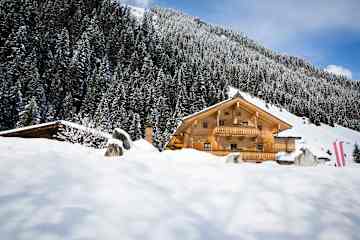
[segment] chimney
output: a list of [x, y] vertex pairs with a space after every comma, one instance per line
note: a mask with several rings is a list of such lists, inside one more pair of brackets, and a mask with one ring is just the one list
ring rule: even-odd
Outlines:
[[153, 142], [153, 128], [150, 126], [149, 126], [145, 128], [145, 137], [146, 141], [148, 141], [151, 145]]

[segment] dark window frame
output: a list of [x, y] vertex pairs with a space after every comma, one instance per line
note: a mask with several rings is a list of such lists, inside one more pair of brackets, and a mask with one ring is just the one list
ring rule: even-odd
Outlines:
[[256, 147], [257, 151], [262, 152], [264, 151], [264, 145], [262, 144], [257, 144]]

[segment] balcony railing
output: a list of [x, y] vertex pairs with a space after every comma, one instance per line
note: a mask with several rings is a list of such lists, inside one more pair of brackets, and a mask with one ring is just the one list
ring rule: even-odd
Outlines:
[[290, 143], [275, 142], [274, 147], [274, 151], [277, 152], [291, 152], [295, 151], [295, 143], [288, 142]]
[[274, 153], [266, 153], [248, 152], [241, 152], [240, 154], [240, 158], [245, 161], [274, 161], [276, 158], [276, 154]]
[[234, 137], [244, 136], [255, 137], [260, 135], [260, 130], [254, 127], [231, 127], [219, 126], [221, 127], [216, 127], [214, 130], [214, 135], [221, 136], [236, 136]]
[[[237, 152], [242, 160], [245, 161], [252, 161], [257, 162], [268, 161], [272, 161], [276, 160], [276, 155], [275, 153], [271, 153], [253, 152]], [[217, 151], [213, 151], [211, 152], [215, 155], [222, 156], [226, 156], [231, 153], [235, 153], [232, 151], [223, 150], [219, 150]]]

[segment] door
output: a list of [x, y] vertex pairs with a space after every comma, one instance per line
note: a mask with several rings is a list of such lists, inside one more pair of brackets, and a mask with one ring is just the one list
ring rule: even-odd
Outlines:
[[238, 151], [237, 146], [237, 144], [231, 144], [230, 147], [232, 152], [237, 152]]

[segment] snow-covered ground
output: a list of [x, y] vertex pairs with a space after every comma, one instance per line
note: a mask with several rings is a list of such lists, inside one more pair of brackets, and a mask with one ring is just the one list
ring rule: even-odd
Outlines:
[[359, 168], [349, 167], [340, 169], [326, 166], [307, 168], [284, 166], [273, 164], [225, 164], [223, 159], [204, 153], [191, 150], [157, 152], [153, 147], [144, 141], [135, 142], [132, 150], [116, 160], [103, 157], [104, 151], [95, 150], [76, 145], [41, 139], [0, 138], [0, 239], [8, 240], [27, 239], [35, 240], [48, 239], [168, 239], [302, 239], [360, 239], [359, 231], [360, 221], [360, 179]]
[[[298, 142], [297, 146], [307, 146], [317, 157], [327, 157], [331, 159], [335, 162], [335, 153], [330, 156], [326, 153], [329, 149], [333, 154], [334, 150], [332, 144], [336, 141], [344, 141], [344, 152], [346, 156], [346, 161], [348, 164], [352, 164], [352, 153], [354, 148], [354, 144], [356, 143], [360, 144], [360, 132], [355, 131], [338, 125], [334, 127], [325, 124], [321, 124], [321, 126], [316, 126], [313, 124], [309, 124], [309, 119], [299, 117], [285, 110], [272, 105], [266, 107], [266, 103], [261, 99], [254, 97], [247, 93], [240, 91], [240, 94], [248, 101], [281, 119], [291, 124], [293, 128], [280, 133], [279, 136], [283, 136], [302, 137], [301, 141]], [[235, 95], [238, 90], [234, 88], [230, 88], [230, 96]]]

